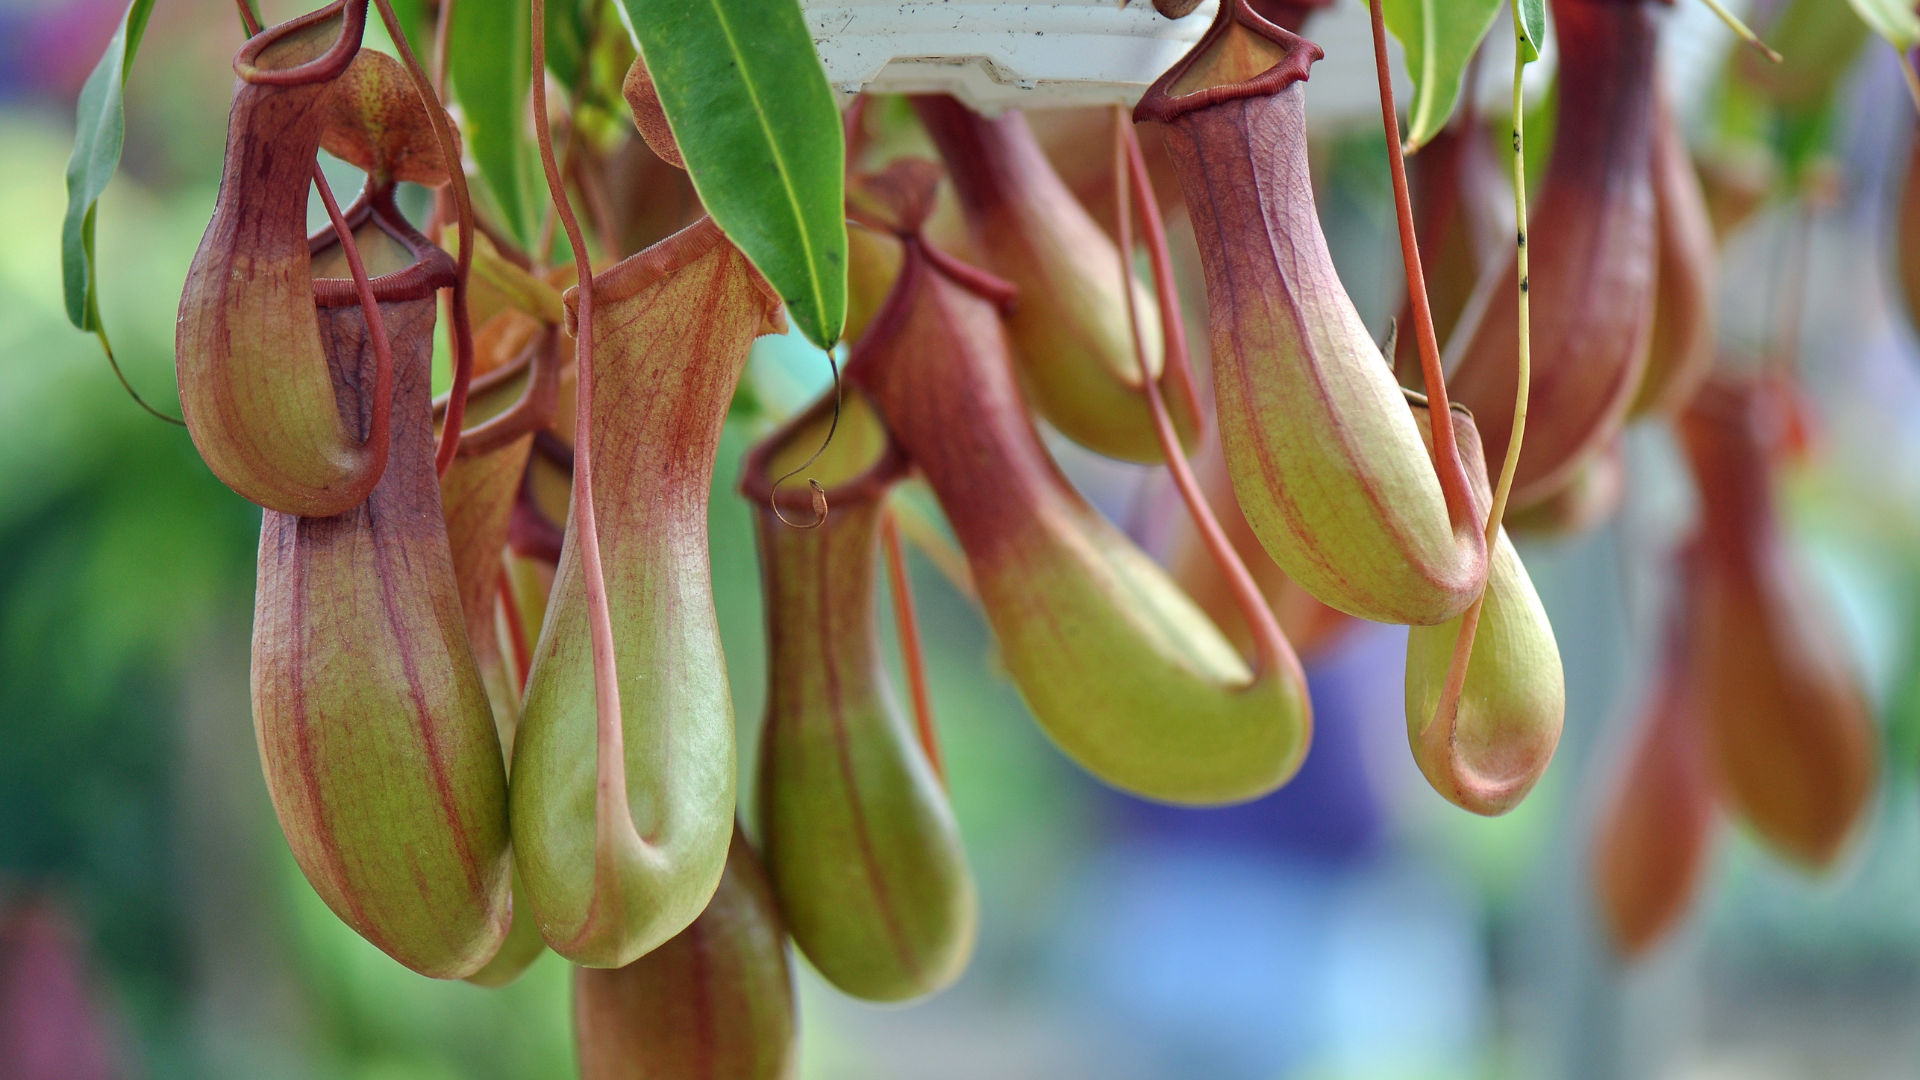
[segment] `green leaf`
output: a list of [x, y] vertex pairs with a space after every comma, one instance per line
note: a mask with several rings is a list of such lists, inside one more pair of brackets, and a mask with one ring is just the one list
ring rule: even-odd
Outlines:
[[579, 85], [580, 70], [587, 50], [590, 20], [586, 6], [594, 0], [549, 0], [545, 8], [547, 67], [563, 87], [573, 88]]
[[810, 341], [826, 349], [837, 341], [845, 322], [847, 243], [843, 204], [844, 144], [838, 108], [797, 0], [622, 0], [622, 13], [642, 53], [698, 194], [716, 222], [764, 275], [786, 303], [789, 316]]
[[1409, 105], [1409, 129], [1405, 145], [1409, 152], [1416, 150], [1444, 128], [1459, 96], [1466, 67], [1491, 26], [1502, 0], [1382, 0], [1385, 24], [1401, 42], [1414, 89]]
[[1538, 60], [1545, 41], [1545, 0], [1515, 0], [1516, 10], [1516, 33], [1523, 63], [1530, 63]]
[[531, 82], [530, 3], [526, 0], [479, 0], [455, 5], [449, 45], [453, 90], [464, 112], [463, 136], [505, 227], [524, 248], [532, 249], [538, 216], [532, 208], [537, 185], [534, 154], [526, 126]]
[[1850, 4], [1863, 21], [1877, 34], [1903, 52], [1920, 43], [1920, 18], [1904, 0], [1850, 0]]
[[133, 0], [98, 63], [81, 90], [77, 107], [75, 144], [66, 172], [68, 204], [62, 230], [62, 261], [66, 311], [72, 324], [83, 331], [100, 332], [94, 258], [95, 206], [118, 167], [124, 136], [124, 86], [150, 14], [153, 0]]

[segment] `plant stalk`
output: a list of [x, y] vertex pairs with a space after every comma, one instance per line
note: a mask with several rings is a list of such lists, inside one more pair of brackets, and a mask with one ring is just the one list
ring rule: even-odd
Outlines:
[[896, 628], [900, 641], [902, 660], [910, 690], [920, 744], [936, 777], [946, 786], [946, 774], [933, 713], [930, 689], [906, 559], [896, 518], [890, 508], [881, 515], [881, 530]]
[[[593, 273], [579, 222], [573, 213], [554, 151], [545, 90], [545, 0], [531, 0], [532, 86], [535, 131], [541, 160], [553, 204], [573, 250], [578, 276], [576, 341], [577, 402], [574, 454], [574, 514], [588, 608], [596, 707], [596, 875], [612, 867], [614, 853], [621, 840], [638, 841], [628, 804], [621, 705], [611, 618], [596, 521], [592, 483], [594, 303]], [[616, 819], [623, 827], [616, 831], [607, 826]]]
[[1430, 404], [1436, 472], [1452, 519], [1457, 524], [1472, 513], [1471, 495], [1464, 464], [1460, 459], [1416, 237], [1409, 190], [1386, 49], [1386, 34], [1381, 0], [1370, 0], [1371, 24], [1384, 132], [1386, 137], [1399, 232], [1417, 343], [1421, 359], [1423, 385]]
[[[1144, 197], [1139, 200], [1158, 295], [1163, 308], [1177, 310], [1164, 230], [1146, 182], [1144, 163], [1130, 117], [1122, 107], [1114, 110], [1116, 217], [1130, 331], [1152, 420], [1169, 472], [1208, 550], [1221, 571], [1249, 627], [1254, 646], [1255, 678], [1298, 664], [1274, 614], [1211, 509], [1187, 461], [1157, 380], [1146, 377], [1146, 358], [1132, 282], [1132, 181], [1142, 184]], [[1188, 371], [1184, 332], [1177, 315], [1168, 319], [1163, 309], [1164, 361], [1169, 371]]]

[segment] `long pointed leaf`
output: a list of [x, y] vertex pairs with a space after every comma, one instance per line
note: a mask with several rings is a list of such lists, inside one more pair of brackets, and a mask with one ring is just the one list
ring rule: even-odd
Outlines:
[[1465, 68], [1486, 35], [1502, 0], [1382, 0], [1385, 24], [1402, 44], [1413, 85], [1406, 145], [1409, 152], [1418, 148], [1445, 127], [1459, 96]]
[[95, 214], [97, 201], [118, 168], [124, 136], [124, 86], [152, 8], [152, 0], [132, 0], [100, 60], [82, 88], [77, 107], [75, 147], [66, 172], [68, 205], [63, 225], [62, 264], [67, 315], [74, 326], [84, 331], [99, 332], [94, 251]]
[[523, 247], [532, 249], [537, 215], [532, 211], [536, 186], [533, 155], [526, 125], [531, 84], [530, 5], [527, 0], [473, 0], [454, 7], [450, 61], [453, 89], [463, 111], [462, 134], [505, 226]]
[[843, 205], [844, 142], [836, 103], [797, 0], [622, 0], [622, 11], [642, 53], [698, 194], [718, 225], [764, 275], [786, 303], [790, 317], [808, 339], [826, 349], [837, 341], [845, 320], [847, 244]]

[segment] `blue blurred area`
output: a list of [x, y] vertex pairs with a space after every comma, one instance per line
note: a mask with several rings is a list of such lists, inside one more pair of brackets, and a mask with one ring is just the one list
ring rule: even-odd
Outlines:
[[1212, 809], [1179, 808], [1112, 793], [1109, 815], [1115, 833], [1133, 840], [1170, 846], [1196, 844], [1258, 860], [1271, 857], [1336, 870], [1378, 858], [1386, 839], [1388, 812], [1379, 783], [1367, 762], [1369, 734], [1377, 744], [1379, 729], [1397, 727], [1403, 704], [1399, 668], [1404, 662], [1404, 630], [1369, 628], [1313, 660], [1307, 671], [1314, 712], [1312, 747], [1298, 774], [1285, 786], [1265, 797], [1236, 806]]
[[1368, 756], [1401, 731], [1401, 679], [1405, 634], [1397, 628], [1371, 627], [1350, 636], [1307, 669], [1316, 714], [1313, 749], [1297, 778], [1274, 794], [1236, 807], [1206, 810], [1171, 808], [1110, 793], [1104, 849], [1077, 879], [1061, 929], [1055, 975], [1071, 1010], [1105, 1042], [1131, 1045], [1134, 1064], [1116, 1075], [1223, 1080], [1300, 1076], [1382, 1076], [1417, 1062], [1429, 1076], [1468, 1075], [1477, 1062], [1489, 996], [1477, 902], [1463, 884], [1389, 838], [1390, 807]]
[[[1618, 518], [1587, 536], [1522, 545], [1565, 657], [1570, 711], [1559, 758], [1528, 802], [1504, 819], [1475, 819], [1434, 796], [1409, 761], [1401, 699], [1404, 631], [1369, 626], [1308, 663], [1317, 732], [1300, 776], [1274, 795], [1237, 807], [1196, 811], [1140, 802], [1095, 784], [1048, 744], [997, 667], [991, 636], [975, 607], [918, 555], [911, 560], [954, 803], [981, 888], [982, 932], [974, 964], [957, 987], [909, 1010], [853, 1003], [802, 971], [803, 1080], [1494, 1080], [1682, 1080], [1912, 1077], [1920, 1061], [1920, 642], [1920, 374], [1913, 331], [1883, 265], [1912, 118], [1890, 50], [1876, 49], [1851, 76], [1833, 151], [1849, 181], [1813, 231], [1802, 369], [1825, 423], [1822, 455], [1785, 485], [1797, 540], [1888, 725], [1883, 791], [1873, 819], [1837, 871], [1819, 879], [1783, 866], [1736, 828], [1723, 829], [1702, 900], [1674, 940], [1640, 966], [1621, 968], [1596, 929], [1589, 872], [1593, 822], [1656, 657], [1671, 545], [1690, 517], [1690, 484], [1663, 429], [1641, 424], [1627, 440], [1631, 495]], [[544, 1080], [572, 1070], [568, 965], [551, 955], [505, 992], [427, 981], [402, 970], [335, 920], [292, 866], [265, 795], [248, 715], [247, 637], [258, 514], [207, 474], [186, 436], [127, 403], [93, 342], [64, 321], [57, 248], [72, 98], [124, 8], [117, 0], [0, 0], [0, 1010], [18, 998], [22, 954], [63, 980], [43, 1023], [70, 1025], [111, 1077], [195, 1080]], [[182, 277], [210, 210], [236, 31], [226, 0], [157, 4], [129, 118], [128, 167], [100, 205], [102, 310], [130, 380], [169, 408], [173, 322]], [[749, 408], [727, 426], [713, 493], [712, 567], [746, 770], [750, 770], [767, 675], [749, 509], [731, 490], [738, 459], [768, 422]], [[1313, 146], [1321, 212], [1342, 274], [1372, 330], [1383, 330], [1398, 258], [1380, 179], [1385, 149], [1376, 125]], [[1724, 349], [1751, 353], [1774, 325], [1778, 252], [1796, 211], [1777, 205], [1729, 241], [1721, 292]], [[791, 336], [755, 348], [753, 391], [788, 408], [825, 387], [824, 357]], [[1146, 471], [1058, 450], [1071, 476], [1114, 521], [1131, 526]]]

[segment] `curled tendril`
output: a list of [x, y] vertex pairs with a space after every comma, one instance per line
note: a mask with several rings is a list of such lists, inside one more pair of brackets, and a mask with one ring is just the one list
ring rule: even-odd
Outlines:
[[831, 371], [834, 396], [834, 406], [829, 428], [821, 443], [807, 460], [775, 480], [768, 498], [771, 510], [782, 523], [796, 529], [816, 529], [826, 522], [829, 510], [828, 501], [823, 487], [816, 479], [808, 478], [808, 483], [812, 491], [812, 505], [816, 520], [803, 524], [789, 519], [782, 511], [778, 502], [779, 489], [783, 483], [811, 467], [832, 444], [840, 421], [843, 399], [843, 390], [839, 366], [830, 349], [826, 354]]
[[133, 387], [119, 364], [115, 353], [103, 328], [95, 331], [104, 353], [116, 378], [125, 391], [137, 405], [154, 417], [169, 424], [185, 427], [185, 420], [169, 414], [157, 408], [144, 399], [140, 393]]
[[[769, 504], [773, 513], [781, 522], [789, 527], [802, 530], [809, 530], [818, 528], [826, 522], [829, 510], [828, 501], [823, 487], [816, 479], [808, 478], [808, 484], [811, 490], [812, 506], [816, 519], [809, 523], [799, 523], [785, 516], [778, 505], [776, 496], [769, 496]], [[781, 478], [782, 481], [791, 477], [791, 472]]]

